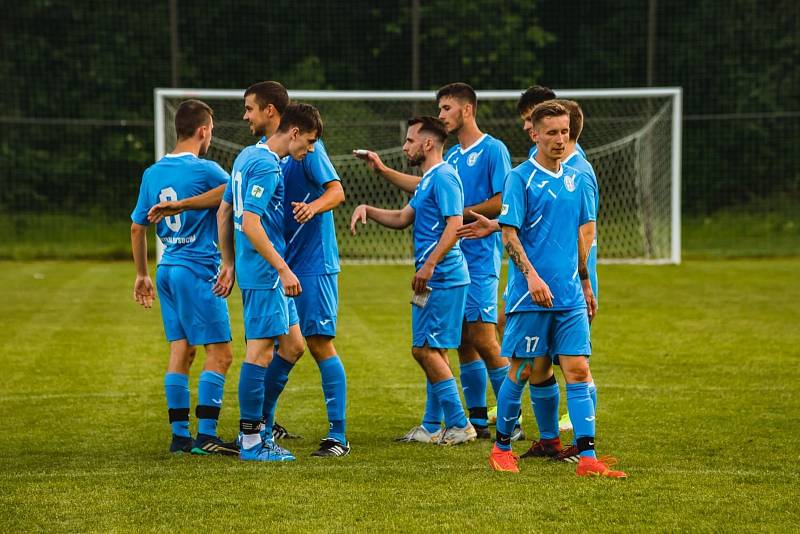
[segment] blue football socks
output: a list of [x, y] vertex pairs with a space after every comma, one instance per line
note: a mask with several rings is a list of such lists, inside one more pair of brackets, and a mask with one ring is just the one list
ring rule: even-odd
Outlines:
[[246, 362], [242, 364], [238, 389], [238, 395], [240, 406], [240, 419], [249, 422], [260, 421], [264, 394], [264, 377], [266, 373], [266, 368], [250, 363]]
[[318, 363], [329, 423], [329, 430], [328, 437], [336, 440], [343, 444], [347, 443], [345, 435], [345, 422], [347, 387], [344, 367], [338, 355], [335, 355]]
[[574, 432], [577, 445], [581, 456], [586, 456], [595, 457], [594, 445], [595, 429], [595, 413], [591, 397], [589, 393], [589, 384], [584, 382], [566, 385], [567, 399], [567, 405]]
[[200, 375], [198, 387], [198, 402], [196, 408], [196, 415], [198, 419], [198, 433], [213, 436], [217, 436], [217, 425], [223, 397], [225, 378], [223, 374], [214, 371], [204, 370]]
[[472, 362], [460, 364], [460, 376], [462, 388], [467, 408], [470, 412], [470, 422], [474, 425], [481, 427], [486, 427], [488, 423], [486, 416], [486, 404], [487, 370], [484, 362], [481, 358]]
[[459, 395], [455, 378], [450, 378], [445, 380], [432, 384], [432, 388], [444, 412], [445, 426], [449, 428], [456, 427], [462, 428], [467, 426], [467, 419]]
[[549, 379], [539, 384], [531, 384], [529, 388], [532, 406], [539, 430], [540, 434], [540, 439], [554, 439], [559, 437], [559, 414], [560, 392], [558, 384], [553, 375]]
[[510, 437], [518, 420], [521, 406], [521, 399], [524, 388], [524, 383], [517, 383], [509, 379], [503, 382], [498, 395], [497, 419], [496, 423], [497, 439], [496, 444], [500, 450], [511, 450]]
[[505, 365], [507, 366], [492, 369], [488, 369], [488, 374], [496, 400], [499, 396], [499, 392], [502, 385], [504, 381], [507, 376], [510, 365]]
[[428, 380], [426, 380], [426, 390], [427, 394], [425, 407], [425, 411], [423, 416], [422, 425], [429, 433], [434, 433], [439, 431], [441, 427], [441, 423], [444, 416], [442, 407], [433, 389], [433, 384]]
[[266, 429], [271, 429], [274, 422], [275, 411], [278, 399], [287, 384], [289, 375], [295, 365], [283, 359], [276, 351], [273, 355], [272, 361], [266, 369], [264, 380], [265, 389], [262, 410], [262, 415]]
[[190, 402], [189, 379], [185, 374], [169, 372], [165, 374], [164, 385], [171, 428], [174, 435], [184, 437], [190, 437], [189, 426], [189, 414]]

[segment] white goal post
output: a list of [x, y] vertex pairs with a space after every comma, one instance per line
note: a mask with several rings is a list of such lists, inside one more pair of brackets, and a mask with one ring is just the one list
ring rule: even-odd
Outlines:
[[[681, 260], [681, 164], [682, 88], [632, 88], [623, 89], [556, 90], [557, 97], [577, 100], [586, 114], [584, 131], [579, 140], [596, 171], [600, 190], [600, 205], [598, 215], [598, 255], [600, 263], [678, 264]], [[377, 151], [388, 165], [410, 173], [401, 150], [406, 118], [416, 114], [437, 114], [434, 91], [289, 91], [290, 98], [311, 103], [320, 108], [325, 126], [324, 139], [329, 154], [342, 179], [348, 201], [334, 214], [342, 261], [365, 263], [408, 263], [412, 258], [410, 233], [391, 231], [370, 225], [355, 239], [346, 231], [353, 206], [365, 202], [386, 207], [400, 207], [409, 199], [406, 195], [370, 173], [365, 164], [351, 155], [352, 148], [367, 148]], [[243, 89], [231, 90], [156, 88], [155, 93], [155, 156], [157, 161], [175, 144], [174, 113], [181, 100], [196, 98], [207, 102], [215, 111], [215, 132], [208, 158], [216, 160], [229, 171], [234, 158], [243, 147], [255, 141], [243, 119]], [[478, 122], [482, 129], [507, 143], [515, 164], [526, 158], [530, 142], [522, 131], [515, 105], [522, 90], [478, 90]]]

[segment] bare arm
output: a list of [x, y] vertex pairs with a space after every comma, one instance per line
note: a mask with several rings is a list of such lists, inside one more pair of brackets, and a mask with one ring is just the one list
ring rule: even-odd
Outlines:
[[133, 294], [134, 300], [146, 308], [151, 308], [155, 296], [155, 289], [148, 272], [147, 259], [147, 241], [146, 237], [147, 227], [132, 222], [131, 229], [131, 245], [133, 257], [136, 269], [136, 276]]
[[159, 223], [164, 217], [175, 215], [188, 210], [195, 210], [216, 208], [219, 205], [226, 187], [226, 183], [199, 195], [175, 201], [164, 201], [160, 202], [151, 208], [148, 213], [148, 220], [152, 223]]
[[495, 232], [500, 232], [501, 228], [497, 219], [490, 219], [471, 210], [469, 213], [475, 220], [470, 223], [462, 225], [458, 230], [457, 234], [458, 238], [475, 239], [486, 237]]
[[422, 293], [426, 288], [428, 283], [434, 272], [436, 266], [458, 240], [457, 232], [463, 221], [463, 216], [449, 216], [447, 220], [444, 230], [438, 242], [422, 266], [416, 273], [412, 281], [412, 289], [417, 293]]
[[325, 192], [318, 198], [310, 203], [300, 202], [292, 202], [293, 212], [295, 220], [302, 224], [308, 221], [318, 214], [334, 209], [344, 202], [345, 198], [343, 187], [338, 180], [325, 183]]
[[491, 219], [498, 217], [501, 210], [501, 193], [498, 193], [487, 200], [475, 205], [466, 207], [464, 211], [465, 212], [464, 219], [468, 221], [476, 220], [474, 216], [471, 212], [477, 213]]
[[536, 304], [545, 307], [552, 307], [552, 302], [553, 296], [547, 284], [541, 279], [528, 258], [518, 236], [517, 229], [512, 226], [502, 226], [502, 235], [504, 246], [509, 255], [510, 259], [521, 273], [526, 277], [528, 289], [533, 300]]
[[578, 238], [578, 271], [581, 282], [582, 289], [587, 306], [587, 312], [591, 323], [596, 314], [597, 308], [597, 302], [592, 289], [589, 277], [588, 264], [588, 257], [595, 234], [596, 228], [596, 221], [591, 221], [580, 226]]
[[217, 213], [218, 238], [222, 259], [222, 263], [219, 275], [215, 284], [211, 290], [218, 296], [228, 297], [231, 292], [235, 278], [235, 270], [234, 231], [232, 215], [232, 205], [222, 200]]
[[301, 290], [300, 284], [297, 278], [280, 255], [275, 249], [268, 237], [261, 223], [261, 217], [255, 213], [248, 211], [244, 211], [242, 226], [242, 230], [253, 246], [259, 253], [278, 273], [286, 295], [293, 296], [300, 294]]
[[366, 155], [357, 154], [354, 150], [354, 156], [367, 162], [368, 167], [380, 175], [389, 182], [404, 191], [412, 194], [421, 180], [421, 177], [403, 173], [393, 169], [385, 165], [377, 153], [368, 150]]
[[414, 220], [415, 210], [407, 205], [402, 210], [388, 210], [374, 207], [362, 204], [356, 207], [351, 218], [351, 223], [350, 227], [352, 235], [356, 235], [356, 223], [359, 222], [366, 225], [368, 218], [386, 227], [394, 229], [403, 229], [409, 226]]

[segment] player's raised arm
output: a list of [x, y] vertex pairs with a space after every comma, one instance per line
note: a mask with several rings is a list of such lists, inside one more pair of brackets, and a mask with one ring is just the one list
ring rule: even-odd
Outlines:
[[377, 153], [367, 150], [360, 149], [352, 151], [354, 156], [367, 162], [368, 167], [392, 184], [404, 191], [412, 194], [421, 180], [420, 177], [400, 172], [385, 165]]
[[497, 219], [490, 219], [483, 215], [474, 211], [468, 210], [467, 212], [475, 221], [463, 225], [458, 228], [457, 235], [459, 238], [470, 239], [478, 239], [489, 236], [493, 233], [502, 231]]
[[364, 226], [370, 218], [383, 226], [394, 229], [402, 229], [406, 228], [414, 222], [414, 209], [407, 205], [402, 210], [388, 210], [374, 207], [364, 204], [356, 207], [352, 215], [350, 228], [352, 235], [356, 235], [357, 229], [357, 223], [360, 221]]
[[219, 205], [226, 187], [225, 183], [201, 194], [184, 199], [173, 201], [162, 201], [150, 208], [147, 216], [150, 223], [157, 223], [166, 217], [175, 215], [188, 210], [196, 210], [217, 208]]
[[293, 214], [295, 219], [298, 223], [303, 224], [309, 221], [316, 215], [334, 209], [344, 202], [345, 198], [344, 189], [339, 181], [330, 181], [324, 185], [325, 191], [321, 196], [310, 203], [300, 202], [292, 202]]

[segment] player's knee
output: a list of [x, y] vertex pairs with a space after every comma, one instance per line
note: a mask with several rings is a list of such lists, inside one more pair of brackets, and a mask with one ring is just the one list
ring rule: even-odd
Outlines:
[[412, 347], [412, 355], [414, 358], [418, 363], [422, 363], [425, 359], [426, 351], [424, 348], [420, 347]]
[[230, 344], [212, 344], [207, 347], [207, 367], [213, 367], [215, 371], [225, 374], [232, 363], [233, 356]]
[[590, 374], [588, 366], [577, 366], [564, 370], [565, 380], [569, 383], [574, 383], [589, 382]]
[[278, 351], [282, 358], [283, 358], [291, 363], [297, 362], [302, 356], [304, 352], [304, 346], [302, 341], [298, 342], [293, 341], [287, 343], [285, 342], [280, 345]]
[[329, 358], [336, 355], [336, 350], [330, 337], [324, 336], [311, 336], [306, 339], [309, 351], [314, 359], [318, 362]]

